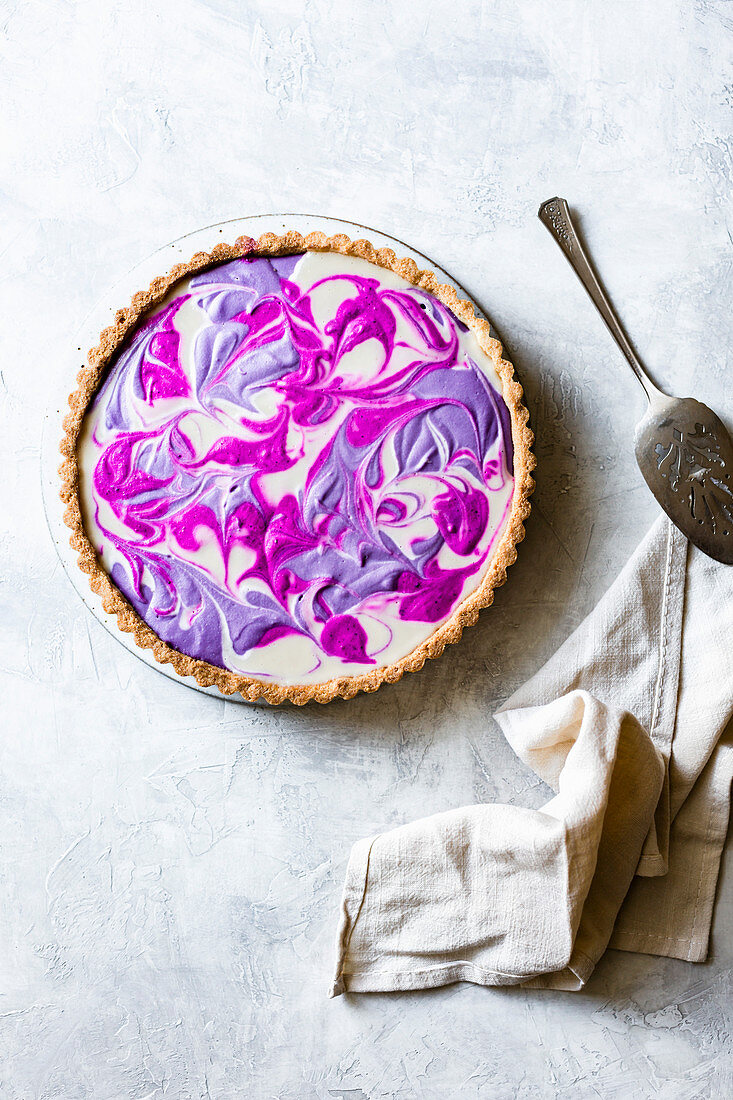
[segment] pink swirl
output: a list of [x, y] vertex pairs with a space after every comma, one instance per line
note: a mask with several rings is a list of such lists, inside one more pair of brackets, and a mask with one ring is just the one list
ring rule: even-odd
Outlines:
[[512, 449], [508, 409], [487, 373], [466, 350], [472, 335], [441, 303], [416, 287], [383, 285], [368, 266], [301, 282], [299, 256], [275, 260], [236, 260], [190, 279], [183, 291], [139, 328], [108, 374], [89, 415], [93, 464], [90, 489], [96, 545], [117, 586], [158, 635], [178, 650], [222, 667], [242, 668], [251, 653], [278, 647], [284, 638], [306, 640], [312, 654], [312, 669], [332, 676], [339, 666], [370, 666], [392, 654], [401, 624], [418, 624], [425, 637], [481, 579], [510, 506]]

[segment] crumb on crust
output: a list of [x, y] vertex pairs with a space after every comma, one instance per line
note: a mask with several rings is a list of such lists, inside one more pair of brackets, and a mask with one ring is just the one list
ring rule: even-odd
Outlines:
[[[342, 233], [331, 237], [317, 231], [304, 236], [292, 230], [283, 235], [266, 233], [257, 240], [243, 235], [232, 245], [220, 243], [209, 252], [197, 252], [188, 262], [175, 265], [168, 274], [154, 278], [148, 289], [134, 294], [130, 306], [116, 311], [113, 324], [102, 331], [98, 345], [89, 351], [86, 367], [79, 372], [77, 389], [68, 397], [70, 410], [63, 420], [64, 434], [60, 449], [64, 459], [60, 468], [62, 501], [66, 504], [64, 521], [71, 530], [70, 545], [77, 551], [79, 568], [89, 576], [90, 588], [100, 596], [106, 613], [116, 615], [119, 630], [133, 634], [137, 646], [150, 649], [158, 663], [170, 663], [179, 675], [192, 677], [203, 687], [216, 686], [225, 696], [237, 693], [250, 702], [305, 704], [311, 700], [324, 703], [338, 697], [348, 699], [360, 692], [373, 692], [385, 683], [396, 683], [404, 673], [421, 669], [427, 659], [440, 657], [446, 645], [458, 642], [465, 627], [475, 623], [480, 609], [491, 605], [495, 589], [505, 582], [507, 568], [517, 559], [516, 545], [525, 537], [524, 522], [529, 515], [535, 462], [531, 449], [533, 439], [520, 383], [515, 379], [513, 365], [502, 358], [502, 345], [492, 336], [488, 321], [477, 317], [470, 303], [458, 297], [451, 285], [441, 284], [430, 270], [421, 270], [411, 258], [398, 258], [390, 248], [375, 249], [368, 240], [351, 240]], [[357, 676], [338, 677], [322, 684], [280, 685], [227, 670], [184, 654], [168, 645], [146, 624], [110, 580], [84, 530], [79, 497], [79, 473], [76, 447], [84, 416], [114, 356], [143, 313], [161, 302], [175, 283], [198, 271], [236, 258], [281, 256], [306, 251], [329, 251], [357, 257], [395, 273], [439, 299], [474, 332], [482, 349], [489, 356], [502, 382], [503, 397], [510, 411], [514, 456], [514, 490], [508, 523], [481, 583], [427, 639], [400, 660]]]

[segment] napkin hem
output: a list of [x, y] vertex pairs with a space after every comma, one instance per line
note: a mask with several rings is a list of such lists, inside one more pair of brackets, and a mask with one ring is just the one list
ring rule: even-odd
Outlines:
[[336, 974], [329, 990], [329, 996], [333, 998], [346, 991], [344, 979], [343, 966], [355, 928], [365, 900], [367, 892], [371, 852], [374, 844], [381, 834], [358, 841], [353, 847], [349, 857], [345, 879], [341, 910], [341, 918], [337, 935], [337, 953]]
[[647, 954], [651, 956], [673, 958], [693, 963], [704, 962], [708, 956], [709, 938], [709, 930], [700, 936], [658, 936], [652, 933], [635, 933], [624, 931], [615, 932], [608, 948], [630, 953]]
[[361, 970], [350, 973], [341, 972], [331, 988], [331, 997], [351, 992], [394, 992], [439, 987], [461, 981], [466, 981], [476, 985], [491, 986], [521, 985], [531, 979], [533, 975], [514, 974], [485, 969], [468, 962], [461, 962], [406, 970]]

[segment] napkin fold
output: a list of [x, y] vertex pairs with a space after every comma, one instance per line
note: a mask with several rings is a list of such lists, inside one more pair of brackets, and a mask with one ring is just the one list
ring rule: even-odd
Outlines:
[[330, 993], [421, 989], [463, 980], [486, 985], [520, 984], [569, 990], [582, 988], [607, 946], [701, 962], [706, 956], [720, 861], [728, 826], [733, 759], [733, 570], [693, 548], [666, 518], [661, 516], [600, 603], [546, 665], [508, 700], [495, 717], [514, 751], [556, 794], [540, 811], [503, 804], [471, 806], [430, 817], [356, 843], [349, 859], [343, 897], [336, 973]]

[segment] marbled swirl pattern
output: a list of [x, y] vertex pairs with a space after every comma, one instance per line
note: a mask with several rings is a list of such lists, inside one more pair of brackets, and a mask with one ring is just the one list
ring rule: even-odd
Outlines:
[[118, 357], [87, 416], [79, 447], [85, 525], [103, 563], [120, 590], [158, 635], [181, 652], [231, 670], [286, 682], [319, 682], [397, 661], [427, 637], [482, 580], [510, 510], [513, 489], [511, 430], [497, 375], [473, 334], [439, 300], [364, 261], [328, 252], [276, 259], [235, 260], [188, 279], [136, 333]]

